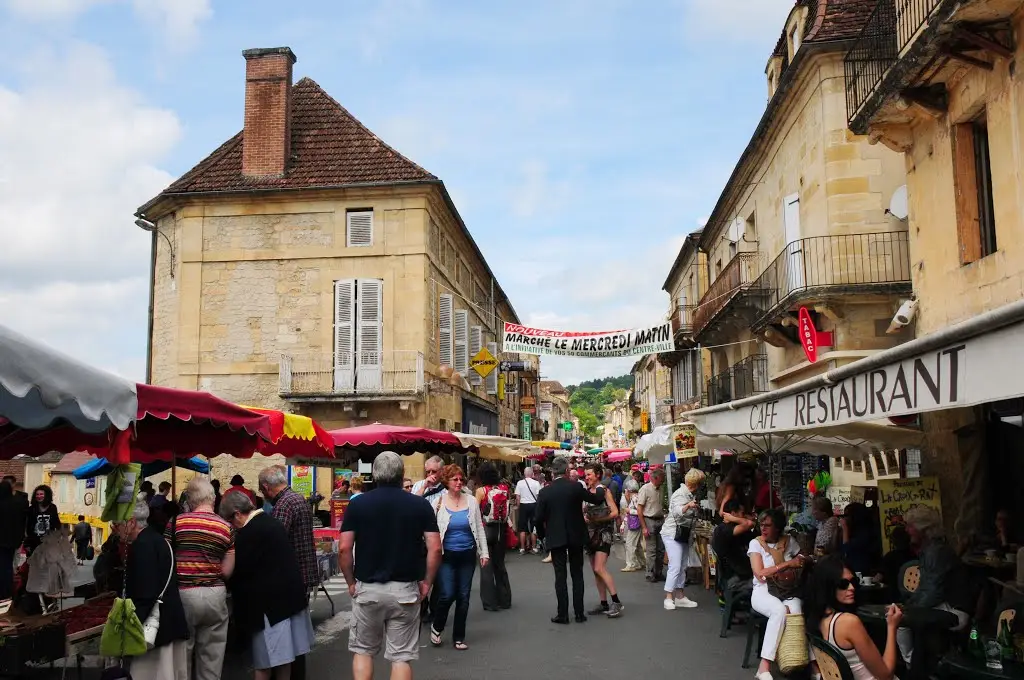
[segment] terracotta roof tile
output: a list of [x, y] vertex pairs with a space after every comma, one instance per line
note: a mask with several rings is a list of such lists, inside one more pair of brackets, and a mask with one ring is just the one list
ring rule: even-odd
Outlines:
[[64, 455], [61, 459], [51, 471], [51, 474], [70, 474], [79, 467], [95, 459], [96, 456], [83, 452], [73, 452]]
[[553, 394], [567, 393], [567, 391], [563, 385], [559, 381], [549, 380], [543, 380], [539, 382], [539, 387]]
[[240, 191], [259, 189], [292, 189], [416, 181], [437, 181], [436, 177], [389, 146], [368, 129], [310, 78], [303, 78], [292, 87], [291, 159], [285, 176], [280, 178], [251, 178], [242, 175], [242, 143], [244, 131], [238, 133], [164, 190], [163, 194], [198, 192]]
[[808, 42], [822, 42], [848, 40], [858, 36], [878, 3], [878, 0], [817, 0], [818, 7], [816, 11], [812, 8], [810, 20], [812, 24], [807, 38]]

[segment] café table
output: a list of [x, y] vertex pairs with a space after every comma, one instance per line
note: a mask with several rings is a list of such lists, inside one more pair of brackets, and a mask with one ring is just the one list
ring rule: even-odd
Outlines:
[[886, 605], [890, 604], [892, 600], [889, 589], [884, 585], [880, 583], [873, 583], [869, 585], [863, 584], [859, 585], [856, 592], [857, 602], [862, 605]]
[[1000, 556], [991, 557], [984, 555], [968, 555], [962, 558], [962, 562], [969, 567], [989, 572], [993, 575], [1001, 576], [1012, 575], [1016, 573], [1016, 559], [1012, 560], [1007, 560]]
[[[909, 678], [927, 678], [925, 642], [928, 634], [939, 632], [945, 634], [960, 622], [954, 614], [938, 609], [904, 606], [901, 626], [910, 629], [913, 637], [914, 651], [910, 665]], [[858, 607], [857, 613], [865, 625], [885, 626], [888, 604], [868, 604]]]
[[945, 679], [982, 680], [1024, 680], [1024, 665], [1014, 662], [1002, 661], [1003, 669], [995, 669], [987, 667], [985, 659], [976, 658], [959, 651], [953, 651], [943, 657], [939, 663], [938, 670], [939, 678]]

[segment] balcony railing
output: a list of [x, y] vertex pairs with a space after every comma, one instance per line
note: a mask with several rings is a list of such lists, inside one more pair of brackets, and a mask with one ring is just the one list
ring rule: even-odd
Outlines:
[[705, 394], [707, 405], [711, 406], [728, 403], [733, 400], [733, 396], [732, 373], [731, 368], [708, 379]]
[[767, 355], [763, 354], [753, 354], [735, 364], [732, 369], [733, 374], [735, 399], [741, 399], [759, 393], [769, 392], [768, 367]]
[[775, 260], [767, 266], [754, 285], [758, 292], [757, 303], [761, 310], [753, 325], [758, 326], [771, 320], [774, 315], [789, 308], [796, 300], [824, 292], [843, 292], [844, 288], [851, 292], [877, 290], [884, 291], [898, 284], [910, 284], [911, 278], [908, 231], [814, 237], [799, 240], [789, 244]]
[[673, 335], [683, 334], [688, 335], [692, 334], [694, 314], [697, 307], [696, 305], [680, 304], [676, 304], [671, 319]]
[[879, 0], [857, 40], [844, 59], [848, 119], [852, 121], [862, 106], [876, 90], [890, 68], [913, 40], [932, 12], [944, 0]]
[[416, 396], [424, 391], [424, 358], [421, 352], [409, 350], [395, 350], [383, 352], [360, 352], [336, 356], [329, 354], [310, 353], [281, 355], [279, 367], [279, 394], [285, 398], [338, 399], [355, 397], [384, 399]]
[[710, 286], [693, 313], [693, 332], [698, 335], [708, 324], [726, 305], [735, 296], [754, 282], [760, 272], [761, 257], [758, 252], [736, 254]]

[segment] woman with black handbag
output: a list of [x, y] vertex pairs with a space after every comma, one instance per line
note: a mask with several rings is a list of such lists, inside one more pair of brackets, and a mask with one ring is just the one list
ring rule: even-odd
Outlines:
[[664, 588], [665, 596], [663, 608], [670, 611], [680, 608], [696, 608], [697, 603], [687, 598], [684, 591], [686, 572], [690, 551], [690, 536], [695, 525], [698, 504], [694, 495], [706, 477], [705, 472], [693, 467], [685, 475], [684, 482], [671, 496], [667, 515], [662, 528], [661, 534], [669, 561]]

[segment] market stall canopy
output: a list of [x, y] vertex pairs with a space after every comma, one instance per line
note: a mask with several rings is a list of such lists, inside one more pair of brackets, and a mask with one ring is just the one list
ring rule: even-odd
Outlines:
[[[761, 454], [797, 453], [863, 460], [868, 459], [872, 451], [880, 447], [862, 439], [847, 439], [839, 437], [827, 437], [807, 432], [728, 436], [710, 436], [703, 433], [698, 427], [696, 431], [696, 447], [699, 451], [726, 450], [741, 453], [751, 451]], [[678, 425], [663, 425], [639, 439], [635, 450], [638, 456], [646, 457], [650, 462], [662, 464], [675, 453], [674, 440]]]
[[8, 460], [18, 455], [39, 456], [52, 451], [63, 453], [85, 451], [104, 458], [115, 464], [133, 462], [142, 463], [203, 455], [209, 457], [225, 454], [237, 457], [248, 458], [258, 451], [260, 441], [271, 442], [270, 419], [265, 415], [245, 409], [208, 393], [137, 384], [138, 405], [135, 422], [127, 430], [119, 431], [112, 428], [100, 433], [83, 433], [67, 423], [57, 423], [45, 430], [30, 430], [19, 427], [9, 421], [0, 422], [0, 460]]
[[587, 451], [588, 456], [589, 455], [599, 455], [601, 454], [606, 450], [600, 447], [596, 447]]
[[260, 440], [258, 451], [264, 455], [279, 454], [289, 458], [333, 458], [335, 445], [333, 437], [313, 419], [305, 416], [274, 410], [247, 406], [243, 408], [268, 416], [270, 421], [271, 433], [271, 441]]
[[135, 383], [88, 365], [0, 325], [0, 416], [17, 427], [32, 429], [46, 428], [58, 422], [66, 422], [80, 432], [103, 433], [112, 427], [124, 431], [137, 416], [138, 402]]
[[534, 447], [542, 449], [557, 449], [570, 450], [573, 448], [571, 444], [567, 442], [559, 442], [548, 440], [546, 441], [535, 441], [531, 442]]
[[370, 425], [328, 431], [336, 448], [355, 452], [362, 460], [371, 460], [378, 454], [384, 451], [393, 451], [401, 455], [410, 455], [414, 453], [463, 453], [466, 449], [455, 434], [446, 432], [407, 426], [374, 423]]
[[461, 433], [453, 433], [466, 449], [476, 449], [481, 459], [513, 463], [521, 463], [526, 457], [544, 453], [537, 448], [530, 441], [494, 435], [480, 435]]
[[605, 460], [610, 463], [621, 462], [630, 459], [633, 455], [632, 449], [613, 449], [611, 450], [606, 450], [604, 453]]
[[[73, 473], [77, 480], [88, 479], [107, 475], [115, 468], [109, 461], [103, 458], [96, 458], [76, 468]], [[197, 456], [189, 459], [176, 459], [176, 467], [189, 470], [202, 474], [208, 474], [210, 470], [210, 464]], [[161, 473], [170, 468], [170, 463], [165, 461], [157, 461], [143, 464], [141, 474], [144, 479]]]

